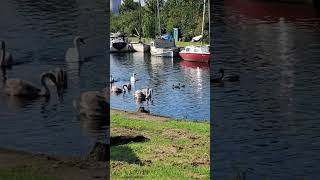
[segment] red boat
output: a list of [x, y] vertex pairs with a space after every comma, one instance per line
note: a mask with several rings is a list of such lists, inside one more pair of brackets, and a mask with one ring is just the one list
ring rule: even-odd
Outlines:
[[179, 53], [182, 58], [183, 59], [187, 61], [202, 62], [209, 62], [210, 58], [210, 54], [208, 46], [187, 46]]

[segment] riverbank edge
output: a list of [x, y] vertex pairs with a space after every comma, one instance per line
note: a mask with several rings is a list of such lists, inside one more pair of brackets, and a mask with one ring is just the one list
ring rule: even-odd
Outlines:
[[136, 119], [150, 121], [158, 121], [162, 122], [173, 121], [180, 121], [184, 122], [184, 121], [196, 123], [203, 123], [208, 124], [210, 123], [209, 120], [195, 120], [181, 119], [177, 119], [165, 116], [153, 114], [147, 113], [143, 113], [130, 111], [115, 109], [110, 109], [110, 114], [114, 113], [125, 116], [129, 119]]

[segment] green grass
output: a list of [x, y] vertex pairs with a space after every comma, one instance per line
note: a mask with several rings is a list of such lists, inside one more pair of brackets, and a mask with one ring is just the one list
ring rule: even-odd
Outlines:
[[0, 179], [3, 180], [58, 180], [58, 178], [46, 176], [40, 175], [36, 170], [29, 168], [16, 168], [14, 169], [1, 169], [0, 172]]
[[184, 179], [209, 179], [209, 164], [210, 128], [209, 123], [205, 123], [185, 121], [168, 121], [164, 122], [133, 119], [129, 119], [123, 114], [111, 112], [111, 135], [129, 135], [140, 134], [150, 139], [148, 142], [132, 143], [111, 147], [111, 179]]
[[[201, 45], [201, 42], [190, 42], [178, 41], [177, 43], [176, 41], [176, 46], [179, 47], [183, 47], [191, 45]], [[138, 42], [139, 40], [139, 38], [134, 37], [130, 37], [127, 39], [131, 42]], [[147, 43], [145, 44], [150, 44], [150, 41], [154, 40], [150, 38], [142, 38], [142, 42]], [[208, 45], [208, 43], [206, 42], [204, 42], [203, 45]]]

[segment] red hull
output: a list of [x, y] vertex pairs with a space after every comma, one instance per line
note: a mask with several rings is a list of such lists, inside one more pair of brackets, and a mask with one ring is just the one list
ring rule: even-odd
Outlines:
[[210, 56], [210, 54], [203, 54], [189, 53], [181, 52], [179, 53], [182, 58], [183, 59], [187, 61], [200, 62], [209, 62]]

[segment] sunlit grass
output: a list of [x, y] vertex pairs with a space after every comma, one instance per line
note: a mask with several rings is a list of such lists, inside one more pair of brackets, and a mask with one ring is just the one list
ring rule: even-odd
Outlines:
[[137, 143], [131, 143], [123, 145], [111, 147], [111, 179], [186, 179], [209, 179], [209, 162], [210, 132], [210, 127], [209, 123], [194, 122], [186, 121], [178, 121], [174, 120], [165, 122], [142, 120], [137, 118], [133, 119], [126, 118], [125, 115], [113, 112], [111, 112], [111, 136], [120, 135], [137, 134], [142, 135], [150, 139], [149, 141]]

